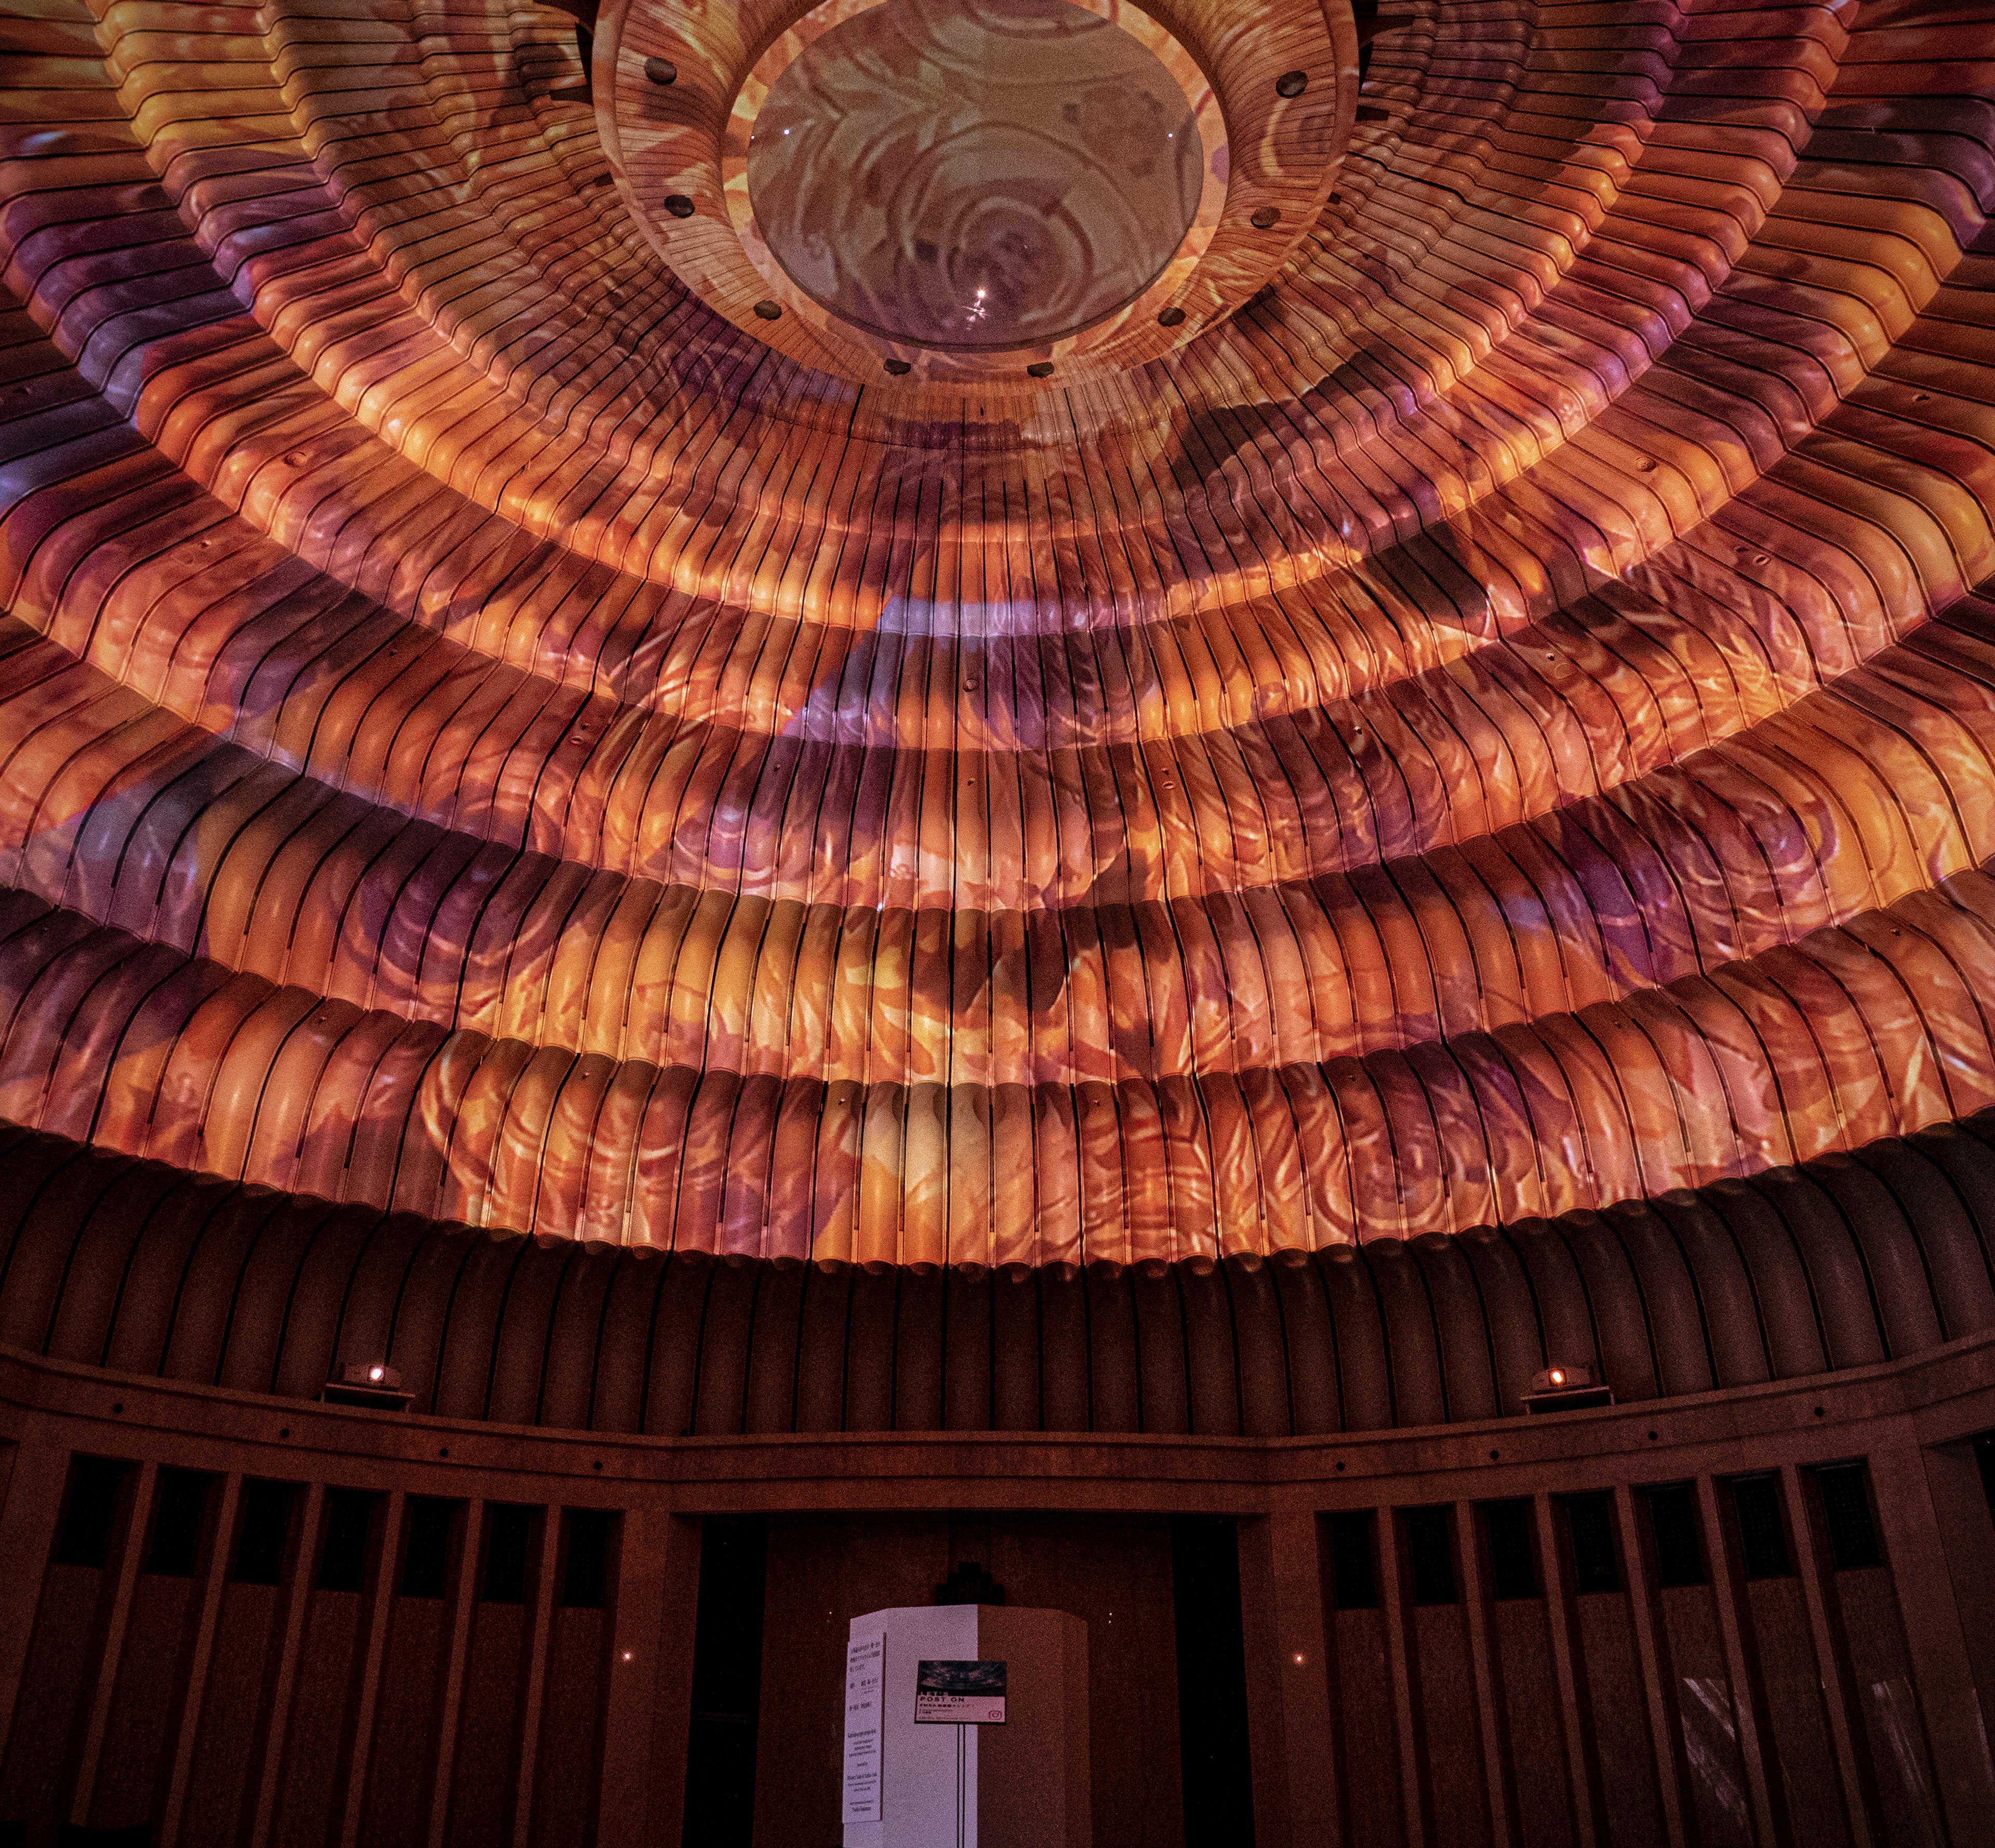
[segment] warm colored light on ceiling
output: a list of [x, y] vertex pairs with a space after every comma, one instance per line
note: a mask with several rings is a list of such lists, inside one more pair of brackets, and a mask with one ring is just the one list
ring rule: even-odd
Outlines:
[[[197, 1170], [438, 1217], [592, 1239], [901, 1261], [1138, 1258], [1428, 1233], [1608, 1203], [1856, 1146], [1995, 1102], [1995, 537], [1986, 218], [1995, 198], [1985, 32], [1898, 5], [1702, 14], [1688, 36], [1590, 13], [1547, 63], [1523, 11], [1437, 36], [1437, 0], [1381, 16], [1360, 125], [1333, 197], [1271, 286], [1149, 366], [1044, 392], [896, 398], [768, 348], [688, 293], [637, 234], [555, 13], [454, 12], [362, 33], [278, 5], [259, 32], [185, 45], [146, 0], [69, 14], [52, 0], [9, 163], [0, 557], [0, 1115]], [[720, 109], [689, 76], [650, 81], [655, 110]]]

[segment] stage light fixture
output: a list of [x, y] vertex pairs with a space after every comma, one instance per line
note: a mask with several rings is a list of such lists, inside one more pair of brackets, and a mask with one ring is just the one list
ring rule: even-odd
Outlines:
[[397, 1411], [407, 1409], [414, 1395], [403, 1389], [400, 1371], [380, 1359], [342, 1361], [334, 1377], [328, 1381], [320, 1396], [323, 1403]]
[[1523, 1395], [1523, 1410], [1530, 1414], [1585, 1409], [1614, 1404], [1612, 1389], [1597, 1380], [1594, 1369], [1588, 1365], [1556, 1361], [1533, 1376], [1530, 1390]]

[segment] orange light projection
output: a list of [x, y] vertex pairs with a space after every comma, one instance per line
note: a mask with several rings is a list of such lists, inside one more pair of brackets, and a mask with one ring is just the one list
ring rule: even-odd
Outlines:
[[885, 0], [817, 38], [778, 75], [753, 122], [745, 173], [757, 225], [785, 273], [826, 308], [893, 339], [987, 348], [1049, 345], [1102, 320], [1146, 289], [1174, 255], [1197, 215], [1207, 176], [1193, 105], [1165, 65], [1131, 33], [1066, 0]]
[[572, 21], [553, 12], [170, 9], [153, 0], [46, 0], [9, 22], [0, 420], [0, 1116], [204, 1172], [442, 1218], [589, 1239], [901, 1262], [1142, 1259], [1442, 1233], [1653, 1194], [1850, 1147], [1995, 1104], [1995, 14], [1926, 0], [1713, 10], [1404, 0], [1358, 12], [1366, 74], [1328, 57], [1291, 99], [1286, 44], [1331, 45], [1317, 0], [1156, 6], [1157, 21], [1264, 114], [1228, 120], [1233, 178], [1193, 312], [1120, 369], [955, 387], [853, 366], [787, 314], [759, 335], [725, 279], [753, 276], [713, 179], [681, 227], [621, 137], [677, 124], [718, 149], [734, 101], [685, 48], [745, 72], [801, 6], [687, 4], [667, 24], [633, 9], [579, 84]]

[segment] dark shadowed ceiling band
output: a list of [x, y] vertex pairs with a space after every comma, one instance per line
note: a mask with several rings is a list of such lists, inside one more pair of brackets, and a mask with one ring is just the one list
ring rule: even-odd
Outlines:
[[943, 1268], [674, 1254], [453, 1228], [204, 1179], [16, 1130], [5, 1133], [0, 1342], [73, 1362], [292, 1397], [315, 1396], [338, 1359], [388, 1359], [422, 1410], [457, 1418], [668, 1436], [846, 1431], [1049, 1430], [1279, 1437], [1513, 1415], [1532, 1374], [1554, 1359], [1595, 1365], [1622, 1399], [1672, 1397], [1902, 1358], [1995, 1326], [1995, 1112], [1786, 1171], [1503, 1229], [1214, 1261]]

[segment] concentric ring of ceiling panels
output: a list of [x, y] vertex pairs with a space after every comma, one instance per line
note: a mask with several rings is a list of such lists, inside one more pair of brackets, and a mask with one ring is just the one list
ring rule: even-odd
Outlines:
[[[991, 1262], [1158, 1257], [1446, 1231], [1655, 1193], [1860, 1143], [1995, 1103], [1995, 30], [1983, 5], [1397, 4], [1358, 19], [1366, 79], [1313, 74], [1296, 111], [1276, 85], [1333, 28], [1311, 0], [1149, 9], [1221, 98], [1234, 166], [1185, 321], [987, 383], [886, 372], [788, 310], [769, 321], [716, 162], [677, 219], [623, 103], [721, 146], [741, 82], [789, 22], [755, 5], [659, 4], [596, 22], [592, 72], [560, 13], [38, 2], [6, 25], [0, 471], [0, 1116], [192, 1170], [482, 1226], [773, 1255]], [[1308, 207], [1265, 249], [1228, 228], [1256, 185]]]

